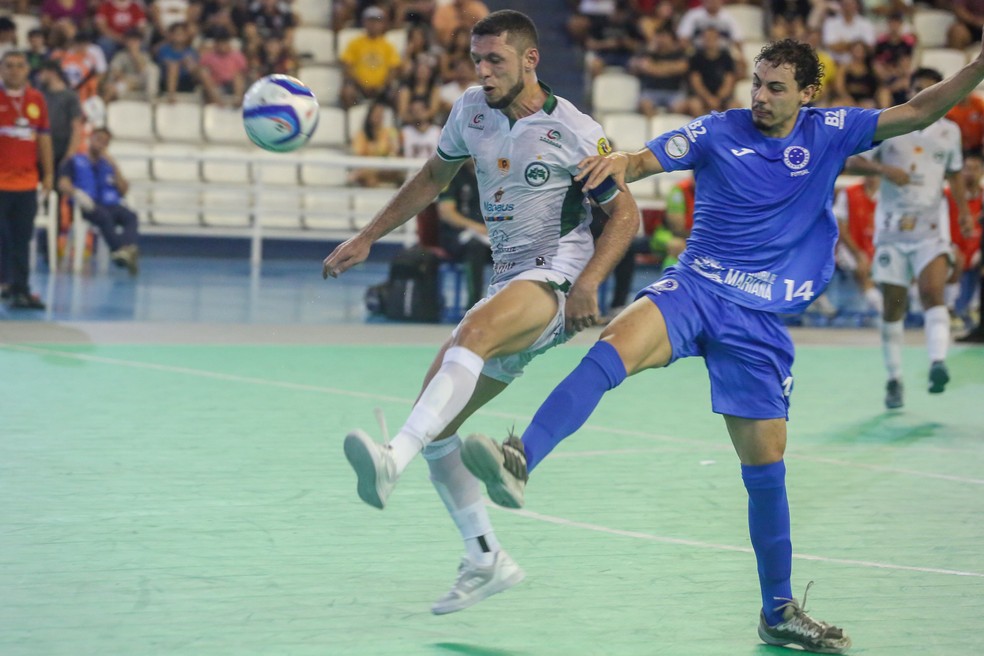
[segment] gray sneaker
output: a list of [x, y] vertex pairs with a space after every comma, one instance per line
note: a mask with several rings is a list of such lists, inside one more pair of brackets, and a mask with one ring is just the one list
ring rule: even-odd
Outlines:
[[472, 562], [467, 556], [463, 557], [459, 566], [458, 575], [450, 591], [432, 606], [432, 613], [438, 615], [450, 613], [465, 609], [492, 595], [506, 590], [521, 582], [525, 577], [525, 573], [518, 565], [503, 549], [495, 554], [494, 563], [488, 566], [480, 566]]
[[943, 361], [934, 361], [931, 365], [928, 376], [929, 382], [928, 392], [932, 394], [938, 394], [943, 392], [946, 385], [950, 379], [947, 367]]
[[893, 379], [888, 381], [886, 388], [885, 404], [887, 409], [895, 409], [900, 408], [904, 405], [903, 396], [903, 385], [901, 381], [897, 379]]
[[528, 478], [524, 448], [522, 442], [517, 436], [510, 435], [501, 446], [485, 435], [473, 434], [464, 441], [461, 451], [462, 461], [471, 473], [486, 484], [488, 495], [491, 500], [501, 506], [514, 509], [523, 507], [525, 486]]
[[390, 446], [375, 443], [363, 430], [355, 430], [346, 436], [344, 443], [344, 450], [346, 457], [358, 476], [357, 489], [359, 497], [369, 505], [382, 509], [398, 478]]
[[794, 599], [776, 599], [785, 602], [775, 610], [783, 610], [783, 621], [772, 627], [766, 623], [764, 613], [760, 613], [758, 632], [760, 639], [767, 644], [778, 646], [795, 644], [810, 652], [830, 654], [841, 654], [851, 647], [851, 641], [841, 628], [811, 618], [805, 611], [806, 596], [813, 583], [811, 580], [804, 593], [804, 603], [803, 607]]

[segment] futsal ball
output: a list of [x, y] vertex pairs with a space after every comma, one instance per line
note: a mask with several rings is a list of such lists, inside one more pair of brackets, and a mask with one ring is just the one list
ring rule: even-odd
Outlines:
[[245, 130], [252, 142], [264, 149], [275, 152], [288, 152], [298, 149], [309, 141], [317, 127], [319, 116], [317, 99], [312, 91], [298, 79], [287, 75], [276, 74], [261, 78], [251, 85], [244, 96], [242, 111]]

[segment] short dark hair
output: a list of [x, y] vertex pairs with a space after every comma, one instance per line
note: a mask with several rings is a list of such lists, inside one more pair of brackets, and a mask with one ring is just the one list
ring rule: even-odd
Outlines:
[[911, 75], [910, 80], [923, 79], [930, 79], [934, 84], [940, 82], [944, 79], [942, 73], [936, 69], [926, 67], [922, 67], [915, 70]]
[[824, 68], [820, 62], [814, 50], [809, 44], [790, 39], [785, 39], [765, 45], [755, 59], [755, 63], [765, 61], [776, 67], [788, 64], [794, 68], [794, 78], [800, 90], [812, 85], [816, 88], [815, 95], [821, 90]]
[[111, 132], [108, 127], [102, 126], [104, 127], [98, 127], [93, 130], [92, 134], [100, 133], [104, 133], [108, 138], [112, 139], [113, 136]]
[[538, 32], [532, 20], [526, 15], [520, 12], [512, 10], [500, 10], [491, 13], [476, 23], [471, 32], [473, 36], [498, 36], [504, 32], [508, 33], [507, 40], [513, 45], [522, 45], [521, 50], [538, 47]]
[[12, 31], [16, 30], [16, 25], [13, 20], [6, 16], [0, 16], [0, 31]]

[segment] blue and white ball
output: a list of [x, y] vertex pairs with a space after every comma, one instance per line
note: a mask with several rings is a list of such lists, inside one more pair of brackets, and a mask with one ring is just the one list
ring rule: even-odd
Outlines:
[[242, 108], [245, 130], [251, 141], [262, 148], [275, 152], [288, 152], [298, 149], [309, 141], [317, 127], [319, 118], [318, 103], [314, 93], [298, 79], [287, 75], [277, 74], [263, 77], [251, 85], [245, 94]]

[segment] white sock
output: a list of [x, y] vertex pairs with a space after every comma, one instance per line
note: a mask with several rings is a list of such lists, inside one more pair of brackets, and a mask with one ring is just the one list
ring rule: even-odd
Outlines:
[[474, 391], [485, 361], [465, 347], [451, 347], [446, 351], [441, 367], [424, 390], [403, 426], [391, 442], [398, 473], [402, 473], [411, 459], [444, 430], [465, 407]]
[[430, 443], [421, 453], [429, 465], [431, 481], [463, 538], [468, 556], [474, 563], [485, 566], [491, 565], [501, 546], [495, 536], [481, 492], [479, 481], [466, 468], [461, 461], [459, 436], [455, 435], [447, 439]]
[[880, 290], [877, 287], [873, 286], [864, 291], [864, 297], [870, 308], [876, 311], [880, 315], [883, 311], [883, 297]]
[[904, 333], [904, 321], [900, 320], [895, 322], [889, 322], [883, 321], [881, 329], [883, 352], [884, 359], [889, 379], [892, 380], [899, 380], [902, 376], [902, 348]]
[[924, 310], [924, 325], [928, 355], [930, 362], [942, 361], [946, 358], [950, 337], [950, 323], [949, 312], [945, 306], [940, 305]]
[[959, 283], [949, 283], [945, 285], [944, 292], [944, 303], [947, 308], [953, 308], [959, 295], [960, 287]]

